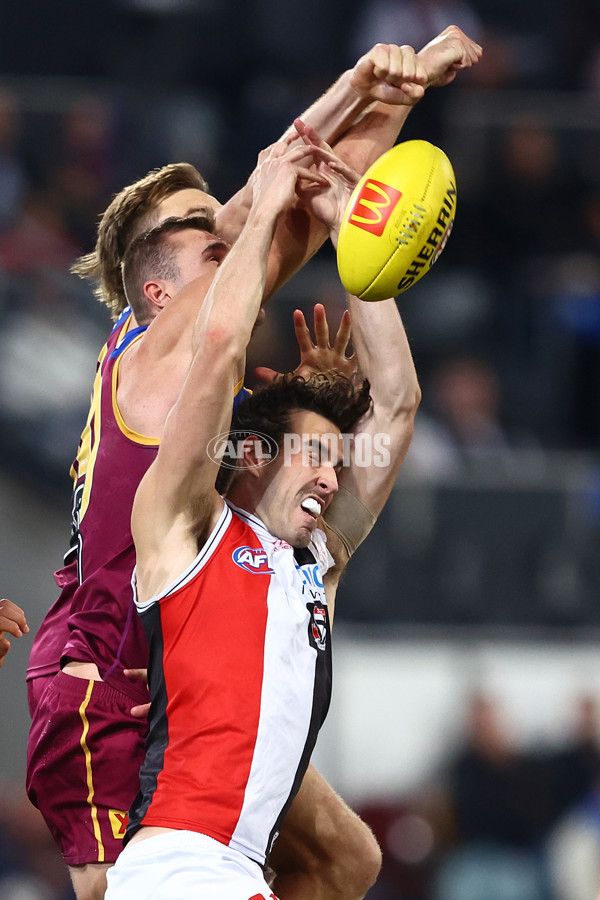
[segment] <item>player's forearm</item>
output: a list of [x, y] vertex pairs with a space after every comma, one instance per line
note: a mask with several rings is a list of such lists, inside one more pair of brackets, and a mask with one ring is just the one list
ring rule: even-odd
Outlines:
[[369, 379], [374, 403], [379, 409], [385, 409], [390, 416], [407, 415], [414, 416], [422, 397], [408, 339], [394, 299], [370, 303], [348, 295], [348, 302], [352, 323], [352, 337], [356, 352], [360, 373]]
[[196, 320], [193, 338], [194, 353], [200, 342], [207, 344], [218, 342], [222, 347], [222, 352], [235, 360], [243, 355], [259, 312], [265, 288], [267, 261], [277, 219], [268, 211], [255, 206], [251, 211], [240, 236], [221, 265]]
[[[368, 98], [362, 97], [351, 86], [352, 71], [348, 70], [310, 107], [301, 116], [302, 120], [316, 129], [328, 143], [333, 143], [353, 126], [368, 107], [380, 105]], [[218, 234], [231, 244], [237, 239], [245, 223], [252, 204], [252, 191], [248, 183], [230, 199], [216, 214], [216, 229]], [[308, 247], [304, 245], [299, 251], [296, 235], [292, 239], [290, 258], [276, 275], [273, 282], [273, 291], [291, 277], [294, 273], [318, 248], [325, 241], [326, 234], [319, 234]], [[297, 136], [292, 123], [281, 138]], [[296, 230], [293, 221], [289, 227], [290, 232]]]
[[359, 173], [364, 173], [375, 160], [394, 145], [411, 110], [410, 106], [398, 106], [377, 102], [372, 107], [348, 132], [335, 143], [336, 154], [346, 163]]
[[[346, 70], [337, 80], [320, 98], [301, 114], [302, 121], [316, 129], [328, 143], [332, 144], [356, 122], [373, 102], [370, 98], [362, 96], [351, 86], [352, 70]], [[297, 136], [292, 123], [282, 137]]]
[[252, 187], [247, 183], [216, 212], [215, 221], [215, 232], [222, 238], [230, 244], [234, 243], [240, 235], [248, 217], [252, 204]]
[[316, 219], [302, 206], [298, 204], [291, 208], [278, 222], [268, 261], [264, 302], [268, 299], [298, 272], [328, 239], [328, 228]]
[[[341, 158], [359, 172], [364, 172], [377, 157], [394, 145], [412, 107], [408, 105], [393, 105], [362, 97], [351, 86], [352, 71], [348, 70], [338, 80], [317, 102], [299, 117], [304, 123], [314, 128], [327, 143], [335, 146], [336, 151]], [[295, 135], [294, 126], [290, 125], [284, 135]]]

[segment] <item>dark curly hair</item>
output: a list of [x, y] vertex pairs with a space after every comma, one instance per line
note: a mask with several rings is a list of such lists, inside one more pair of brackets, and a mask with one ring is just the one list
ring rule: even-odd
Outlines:
[[[285, 432], [291, 431], [291, 415], [296, 411], [307, 411], [317, 413], [330, 421], [343, 433], [350, 432], [371, 407], [370, 384], [366, 378], [358, 387], [344, 375], [333, 371], [313, 375], [308, 379], [292, 374], [282, 376], [266, 386], [260, 388], [240, 402], [234, 413], [229, 432], [237, 437], [252, 435], [264, 436], [281, 448]], [[216, 488], [221, 493], [226, 493], [235, 475], [235, 468], [222, 465], [217, 477]]]

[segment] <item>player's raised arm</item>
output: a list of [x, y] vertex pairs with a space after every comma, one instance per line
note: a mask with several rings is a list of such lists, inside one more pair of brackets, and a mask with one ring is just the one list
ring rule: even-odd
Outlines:
[[168, 417], [157, 458], [142, 481], [134, 503], [132, 526], [138, 561], [138, 586], [140, 597], [150, 598], [196, 557], [199, 544], [220, 513], [222, 502], [214, 487], [218, 464], [207, 451], [210, 440], [228, 430], [231, 417], [235, 372], [242, 361], [262, 300], [267, 259], [277, 220], [292, 200], [299, 171], [297, 164], [306, 151], [298, 147], [292, 150], [283, 141], [263, 167], [253, 186], [253, 203], [245, 226], [237, 242], [219, 265], [214, 280], [196, 320], [192, 337], [194, 354], [188, 374], [178, 399]]
[[348, 294], [347, 298], [351, 316], [353, 339], [360, 375], [369, 379], [372, 407], [347, 440], [347, 449], [338, 479], [339, 489], [324, 516], [324, 526], [328, 536], [328, 545], [337, 565], [328, 574], [328, 603], [333, 604], [338, 581], [349, 559], [369, 533], [389, 497], [412, 438], [415, 416], [422, 396], [406, 333], [395, 300], [391, 298], [370, 304]]
[[[394, 145], [411, 109], [421, 98], [429, 86], [442, 86], [454, 80], [458, 71], [475, 65], [481, 57], [483, 48], [455, 26], [449, 26], [417, 53], [409, 45], [377, 44], [359, 59], [354, 67], [343, 73], [327, 92], [299, 117], [304, 123], [318, 132], [325, 141], [334, 146], [338, 156], [359, 173], [364, 173], [377, 157]], [[270, 258], [265, 292], [267, 299], [314, 254], [327, 238], [327, 230], [319, 220], [307, 214], [306, 210], [294, 206], [279, 223]], [[227, 241], [234, 241], [249, 207], [250, 195], [245, 187], [217, 212], [217, 229]], [[295, 127], [292, 123], [283, 137], [292, 135]]]
[[[394, 298], [370, 304], [348, 295], [354, 346], [360, 375], [369, 380], [372, 403], [370, 411], [358, 424], [354, 434], [347, 440], [343, 463], [339, 476], [339, 490], [326, 513], [324, 523], [329, 534], [329, 545], [337, 565], [328, 575], [328, 603], [333, 600], [338, 579], [350, 557], [367, 535], [388, 498], [412, 437], [415, 417], [421, 394], [408, 340]], [[351, 192], [358, 179], [357, 174], [338, 158], [312, 129], [300, 126], [299, 130], [305, 141], [311, 141], [315, 157], [320, 159], [318, 168], [327, 184], [298, 189], [301, 198], [329, 229], [332, 241], [336, 247], [339, 227]]]
[[389, 299], [370, 304], [348, 294], [347, 298], [351, 316], [353, 338], [360, 374], [369, 379], [372, 402], [371, 411], [359, 425], [358, 431], [365, 446], [371, 448], [372, 464], [365, 467], [356, 465], [354, 461], [342, 469], [339, 480], [340, 486], [354, 495], [375, 517], [379, 515], [388, 498], [412, 438], [415, 417], [421, 397], [417, 375], [404, 326], [395, 299]]

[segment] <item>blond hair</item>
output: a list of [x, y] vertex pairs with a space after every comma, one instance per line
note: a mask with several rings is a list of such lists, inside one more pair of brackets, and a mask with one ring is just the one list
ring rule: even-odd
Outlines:
[[126, 249], [134, 238], [157, 224], [156, 206], [166, 197], [178, 191], [190, 188], [208, 192], [208, 184], [195, 167], [188, 163], [176, 163], [153, 170], [140, 180], [124, 188], [114, 197], [100, 220], [95, 250], [77, 259], [71, 267], [71, 272], [93, 283], [96, 297], [109, 308], [114, 320], [127, 305], [122, 279], [121, 265]]

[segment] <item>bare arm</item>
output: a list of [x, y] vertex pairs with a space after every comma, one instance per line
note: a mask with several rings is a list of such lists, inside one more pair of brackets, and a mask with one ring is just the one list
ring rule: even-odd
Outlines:
[[361, 375], [369, 379], [372, 407], [369, 415], [359, 426], [360, 433], [370, 437], [368, 445], [372, 447], [373, 465], [359, 467], [352, 461], [351, 465], [343, 468], [339, 481], [340, 485], [355, 496], [374, 516], [378, 516], [386, 503], [412, 438], [415, 416], [422, 397], [406, 333], [395, 300], [390, 299], [375, 303], [366, 303], [348, 294], [348, 304], [351, 315], [353, 339]]
[[[333, 605], [339, 580], [355, 547], [350, 550], [344, 537], [346, 526], [338, 530], [337, 525], [348, 521], [348, 516], [355, 520], [355, 531], [366, 527], [366, 533], [361, 534], [357, 543], [361, 542], [387, 502], [413, 435], [415, 415], [422, 397], [408, 341], [395, 299], [370, 304], [348, 295], [348, 302], [351, 315], [353, 338], [360, 374], [369, 379], [371, 386], [372, 407], [367, 417], [360, 422], [355, 431], [354, 440], [360, 442], [360, 466], [356, 461], [356, 442], [350, 446], [349, 464], [344, 464], [338, 480], [340, 489], [327, 510], [323, 524], [328, 537], [328, 546], [337, 565], [326, 574], [327, 603]], [[365, 453], [370, 454], [370, 465], [364, 465]]]
[[[361, 174], [384, 152], [393, 146], [412, 107], [423, 95], [428, 86], [442, 86], [451, 82], [459, 70], [477, 64], [483, 49], [455, 26], [450, 26], [416, 54], [412, 47], [378, 44], [358, 60], [354, 68], [342, 74], [332, 87], [301, 116], [303, 122], [317, 131], [325, 141], [335, 146], [338, 156]], [[270, 257], [265, 300], [270, 296], [310, 259], [327, 238], [327, 229], [316, 219], [296, 205], [279, 223]], [[218, 226], [226, 240], [233, 240], [243, 221], [249, 202], [247, 188], [243, 188], [217, 214]], [[291, 125], [286, 134], [293, 133]]]
[[[335, 567], [326, 574], [327, 604], [333, 604], [338, 581], [352, 553], [364, 538], [388, 499], [411, 440], [421, 393], [408, 341], [395, 300], [390, 299], [375, 303], [367, 303], [348, 295], [353, 341], [360, 375], [369, 379], [372, 409], [358, 425], [338, 480], [340, 489], [327, 510], [323, 524], [328, 536], [329, 548], [336, 562]], [[358, 178], [358, 174], [340, 160], [312, 129], [305, 128], [301, 131], [305, 141], [312, 141], [313, 155], [320, 160], [318, 167], [328, 185], [300, 189], [299, 193], [315, 215], [328, 227], [332, 241], [336, 247], [339, 227], [350, 194]], [[358, 527], [346, 528], [346, 522], [354, 518]], [[356, 455], [357, 439], [361, 447], [361, 459]], [[352, 541], [345, 540], [351, 533]]]
[[192, 335], [193, 359], [180, 395], [167, 419], [157, 458], [143, 478], [135, 498], [132, 517], [132, 528], [137, 554], [139, 595], [142, 600], [149, 599], [165, 586], [194, 559], [202, 542], [216, 522], [223, 504], [214, 487], [218, 464], [208, 456], [207, 447], [210, 439], [227, 430], [231, 419], [234, 373], [242, 360], [262, 301], [267, 259], [277, 219], [293, 197], [298, 171], [295, 163], [305, 153], [301, 147], [291, 151], [283, 143], [255, 181], [253, 202], [248, 220], [237, 242], [223, 261], [195, 321]]

